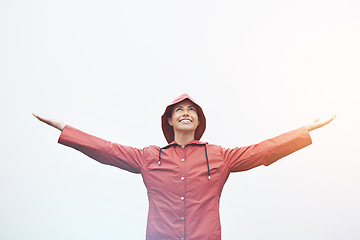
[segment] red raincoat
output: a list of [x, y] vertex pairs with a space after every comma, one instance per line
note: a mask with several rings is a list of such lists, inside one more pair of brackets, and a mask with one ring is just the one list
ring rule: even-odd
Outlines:
[[113, 143], [85, 133], [67, 125], [63, 130], [59, 139], [60, 143], [78, 150], [101, 163], [111, 165], [135, 173], [141, 173], [148, 193], [149, 205], [148, 219], [146, 235], [146, 240], [172, 240], [176, 239], [197, 240], [221, 240], [221, 231], [219, 211], [219, 202], [222, 190], [230, 172], [244, 171], [262, 165], [269, 165], [279, 159], [310, 144], [311, 139], [305, 127], [300, 128], [250, 146], [231, 149], [194, 140], [185, 146], [180, 146], [174, 141], [165, 147], [151, 146], [140, 149]]

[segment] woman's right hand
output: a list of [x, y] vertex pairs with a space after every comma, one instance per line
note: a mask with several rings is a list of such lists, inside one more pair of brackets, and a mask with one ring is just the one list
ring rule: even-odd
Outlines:
[[59, 120], [53, 119], [49, 119], [43, 118], [38, 115], [34, 113], [33, 112], [33, 116], [37, 118], [39, 120], [51, 126], [60, 130], [62, 130], [64, 128], [66, 124], [63, 122]]

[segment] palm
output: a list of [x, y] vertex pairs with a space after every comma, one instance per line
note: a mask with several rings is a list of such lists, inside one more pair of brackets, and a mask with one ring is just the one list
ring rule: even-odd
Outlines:
[[41, 117], [38, 115], [34, 113], [33, 112], [33, 116], [37, 118], [39, 120], [47, 124], [60, 130], [62, 130], [63, 129], [65, 125], [64, 122], [51, 118], [53, 119], [49, 119]]
[[305, 126], [309, 132], [310, 131], [311, 131], [324, 126], [328, 124], [332, 121], [333, 121], [336, 116], [335, 114], [334, 116], [328, 119], [320, 121], [320, 119], [318, 118], [306, 124]]

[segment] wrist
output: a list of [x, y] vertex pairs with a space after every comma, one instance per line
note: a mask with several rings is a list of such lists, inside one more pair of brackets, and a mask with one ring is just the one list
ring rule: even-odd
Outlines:
[[310, 126], [308, 125], [305, 125], [305, 127], [309, 133], [311, 131], [314, 129]]
[[64, 124], [61, 129], [62, 132], [66, 126], [66, 124]]
[[58, 124], [57, 129], [60, 129], [58, 130], [63, 131], [64, 127], [65, 129], [66, 124], [64, 123], [60, 123], [62, 124]]

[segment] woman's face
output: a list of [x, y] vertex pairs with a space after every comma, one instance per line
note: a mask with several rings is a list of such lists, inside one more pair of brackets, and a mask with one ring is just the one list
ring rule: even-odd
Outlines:
[[199, 125], [199, 121], [197, 112], [196, 107], [190, 100], [186, 99], [186, 100], [180, 102], [173, 106], [172, 113], [172, 115], [168, 120], [169, 125], [173, 127], [174, 131], [175, 136], [177, 132], [191, 132], [195, 133], [195, 131], [198, 125]]

